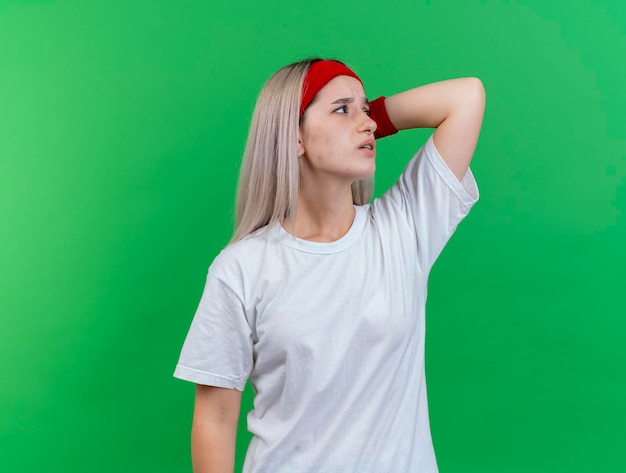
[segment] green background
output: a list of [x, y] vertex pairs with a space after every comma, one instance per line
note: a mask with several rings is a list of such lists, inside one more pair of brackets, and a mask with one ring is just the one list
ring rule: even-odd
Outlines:
[[[397, 92], [426, 82], [461, 76], [479, 76], [486, 86], [488, 101], [483, 131], [473, 165], [482, 196], [437, 263], [430, 278], [427, 360], [432, 429], [441, 473], [624, 471], [626, 293], [626, 9], [621, 1], [417, 1], [301, 2], [118, 1], [0, 1], [0, 469], [9, 472], [190, 471], [189, 436], [194, 386], [171, 378], [178, 354], [202, 290], [208, 265], [231, 236], [234, 190], [252, 108], [262, 84], [279, 66], [310, 55], [340, 57], [361, 74], [370, 97]], [[418, 129], [379, 142], [376, 194], [386, 190], [430, 132]], [[240, 469], [248, 435], [242, 427], [237, 460]], [[244, 411], [252, 405], [249, 391], [245, 392]]]

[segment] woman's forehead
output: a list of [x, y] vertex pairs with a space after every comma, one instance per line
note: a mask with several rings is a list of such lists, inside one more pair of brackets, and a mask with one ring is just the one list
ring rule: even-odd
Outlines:
[[318, 94], [318, 98], [325, 100], [334, 100], [344, 98], [352, 98], [360, 101], [365, 98], [364, 88], [359, 80], [349, 76], [342, 75], [336, 77], [331, 80], [322, 88]]

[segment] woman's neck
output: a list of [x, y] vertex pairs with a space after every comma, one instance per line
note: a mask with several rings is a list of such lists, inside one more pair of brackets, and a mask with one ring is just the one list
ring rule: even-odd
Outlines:
[[296, 210], [293, 220], [288, 219], [283, 222], [283, 227], [289, 232], [293, 232], [297, 238], [318, 242], [333, 242], [344, 236], [349, 230], [354, 220], [355, 212], [353, 204], [351, 188], [343, 186], [339, 189], [318, 189], [314, 190], [301, 187]]

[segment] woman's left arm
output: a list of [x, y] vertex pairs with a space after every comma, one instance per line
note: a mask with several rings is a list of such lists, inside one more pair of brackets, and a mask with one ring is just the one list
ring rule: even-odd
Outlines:
[[460, 181], [465, 174], [473, 155], [481, 128], [485, 105], [485, 92], [482, 82], [476, 78], [461, 78], [438, 82], [422, 86], [390, 96], [385, 99], [385, 105], [389, 118], [398, 130], [414, 128], [436, 128], [433, 138], [435, 146], [447, 165]]

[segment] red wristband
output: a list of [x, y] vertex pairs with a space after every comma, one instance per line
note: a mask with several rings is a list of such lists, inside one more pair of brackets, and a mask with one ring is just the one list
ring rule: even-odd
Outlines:
[[374, 136], [377, 139], [395, 134], [399, 131], [390, 120], [385, 107], [385, 97], [382, 96], [369, 103], [370, 111], [370, 117], [376, 122], [377, 126]]

